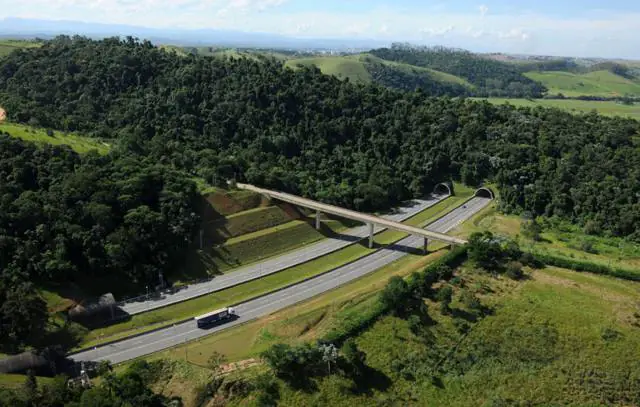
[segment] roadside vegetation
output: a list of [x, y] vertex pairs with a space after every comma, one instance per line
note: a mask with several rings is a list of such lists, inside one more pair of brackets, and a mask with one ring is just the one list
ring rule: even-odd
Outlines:
[[[444, 256], [404, 280], [394, 279], [366, 288], [375, 278], [387, 280], [392, 273], [405, 277], [411, 273], [398, 264], [389, 266], [384, 274], [367, 276], [368, 281], [358, 281], [260, 321], [253, 322], [191, 344], [155, 355], [150, 359], [174, 366], [188, 365], [201, 372], [210, 372], [212, 356], [219, 354], [227, 361], [246, 360], [248, 366], [208, 381], [217, 385], [210, 387], [204, 379], [196, 391], [192, 385], [184, 392], [190, 400], [224, 399], [229, 406], [268, 400], [284, 405], [330, 405], [392, 403], [430, 405], [497, 405], [533, 402], [547, 404], [575, 403], [599, 405], [604, 398], [608, 404], [627, 405], [638, 403], [637, 394], [631, 390], [638, 366], [624, 362], [640, 349], [636, 333], [638, 326], [638, 283], [533, 264], [511, 241], [501, 241], [487, 233], [473, 235], [468, 250], [469, 259], [461, 265], [454, 254]], [[338, 292], [356, 289], [352, 296], [343, 296]], [[422, 301], [412, 299], [420, 286]], [[423, 268], [407, 259], [410, 269]], [[427, 278], [432, 273], [438, 277], [434, 280]], [[247, 390], [229, 392], [230, 388]]]

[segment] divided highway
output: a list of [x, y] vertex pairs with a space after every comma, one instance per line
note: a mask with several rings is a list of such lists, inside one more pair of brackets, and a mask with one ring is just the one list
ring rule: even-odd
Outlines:
[[[341, 232], [343, 239], [337, 238], [326, 239], [319, 242], [280, 256], [236, 270], [227, 274], [217, 276], [206, 282], [191, 285], [173, 293], [165, 293], [160, 296], [145, 300], [120, 304], [120, 309], [131, 315], [138, 314], [184, 301], [228, 288], [273, 274], [339, 250], [359, 240], [368, 236], [368, 227], [364, 225]], [[401, 222], [432, 206], [449, 197], [449, 195], [436, 195], [424, 200], [413, 200], [411, 206], [398, 208], [396, 213], [382, 217], [397, 222]], [[387, 228], [377, 227], [373, 231], [377, 233]]]
[[[410, 236], [403, 239], [391, 247], [385, 248], [352, 263], [338, 268], [333, 271], [263, 297], [240, 304], [235, 307], [238, 316], [236, 320], [206, 330], [197, 328], [195, 322], [190, 321], [92, 350], [74, 354], [69, 357], [77, 361], [90, 361], [109, 360], [113, 363], [119, 363], [178, 345], [243, 323], [269, 314], [338, 287], [372, 272], [401, 258], [409, 248], [421, 248], [423, 243], [422, 237]], [[476, 197], [429, 225], [427, 229], [437, 232], [446, 233], [468, 219], [491, 202], [488, 198]]]

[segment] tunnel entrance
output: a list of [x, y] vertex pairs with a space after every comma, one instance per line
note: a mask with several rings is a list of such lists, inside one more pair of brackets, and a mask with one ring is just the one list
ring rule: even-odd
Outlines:
[[440, 183], [435, 186], [434, 190], [434, 194], [437, 195], [453, 195], [453, 191], [451, 186], [449, 184], [445, 183]]
[[496, 197], [495, 196], [492, 190], [488, 188], [484, 187], [478, 189], [475, 193], [475, 197], [481, 197], [490, 199], [494, 199]]

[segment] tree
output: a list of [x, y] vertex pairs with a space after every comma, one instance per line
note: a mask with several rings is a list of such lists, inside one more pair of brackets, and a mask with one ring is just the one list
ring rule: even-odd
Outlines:
[[439, 289], [437, 293], [436, 298], [440, 303], [440, 310], [443, 315], [450, 313], [450, 305], [452, 301], [453, 291], [452, 286], [446, 285]]
[[23, 387], [23, 390], [27, 405], [33, 406], [37, 406], [39, 397], [37, 380], [35, 374], [32, 370], [28, 370]]
[[395, 276], [390, 278], [387, 284], [380, 295], [380, 300], [385, 308], [396, 314], [401, 314], [406, 311], [411, 300], [412, 293], [406, 281], [399, 277]]
[[338, 351], [336, 347], [332, 344], [324, 344], [319, 347], [322, 354], [322, 360], [327, 363], [328, 373], [331, 374], [331, 363], [335, 363], [338, 358]]
[[478, 266], [488, 270], [496, 270], [499, 268], [499, 264], [503, 257], [502, 247], [499, 241], [495, 238], [491, 232], [486, 231], [481, 233], [479, 232], [474, 233], [470, 236], [468, 244], [469, 248], [468, 252], [470, 260], [474, 261]]
[[222, 354], [218, 352], [214, 351], [209, 358], [207, 363], [207, 367], [215, 373], [213, 374], [218, 374], [221, 370], [222, 369], [222, 365], [227, 361], [226, 357]]
[[541, 241], [542, 226], [538, 223], [536, 219], [528, 220], [521, 223], [521, 231], [522, 235], [529, 239], [536, 241]]

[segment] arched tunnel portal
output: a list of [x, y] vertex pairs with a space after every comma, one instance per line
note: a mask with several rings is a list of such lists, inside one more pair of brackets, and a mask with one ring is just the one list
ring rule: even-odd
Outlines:
[[495, 195], [493, 191], [489, 188], [486, 187], [482, 187], [475, 191], [475, 197], [481, 197], [485, 198], [494, 199]]

